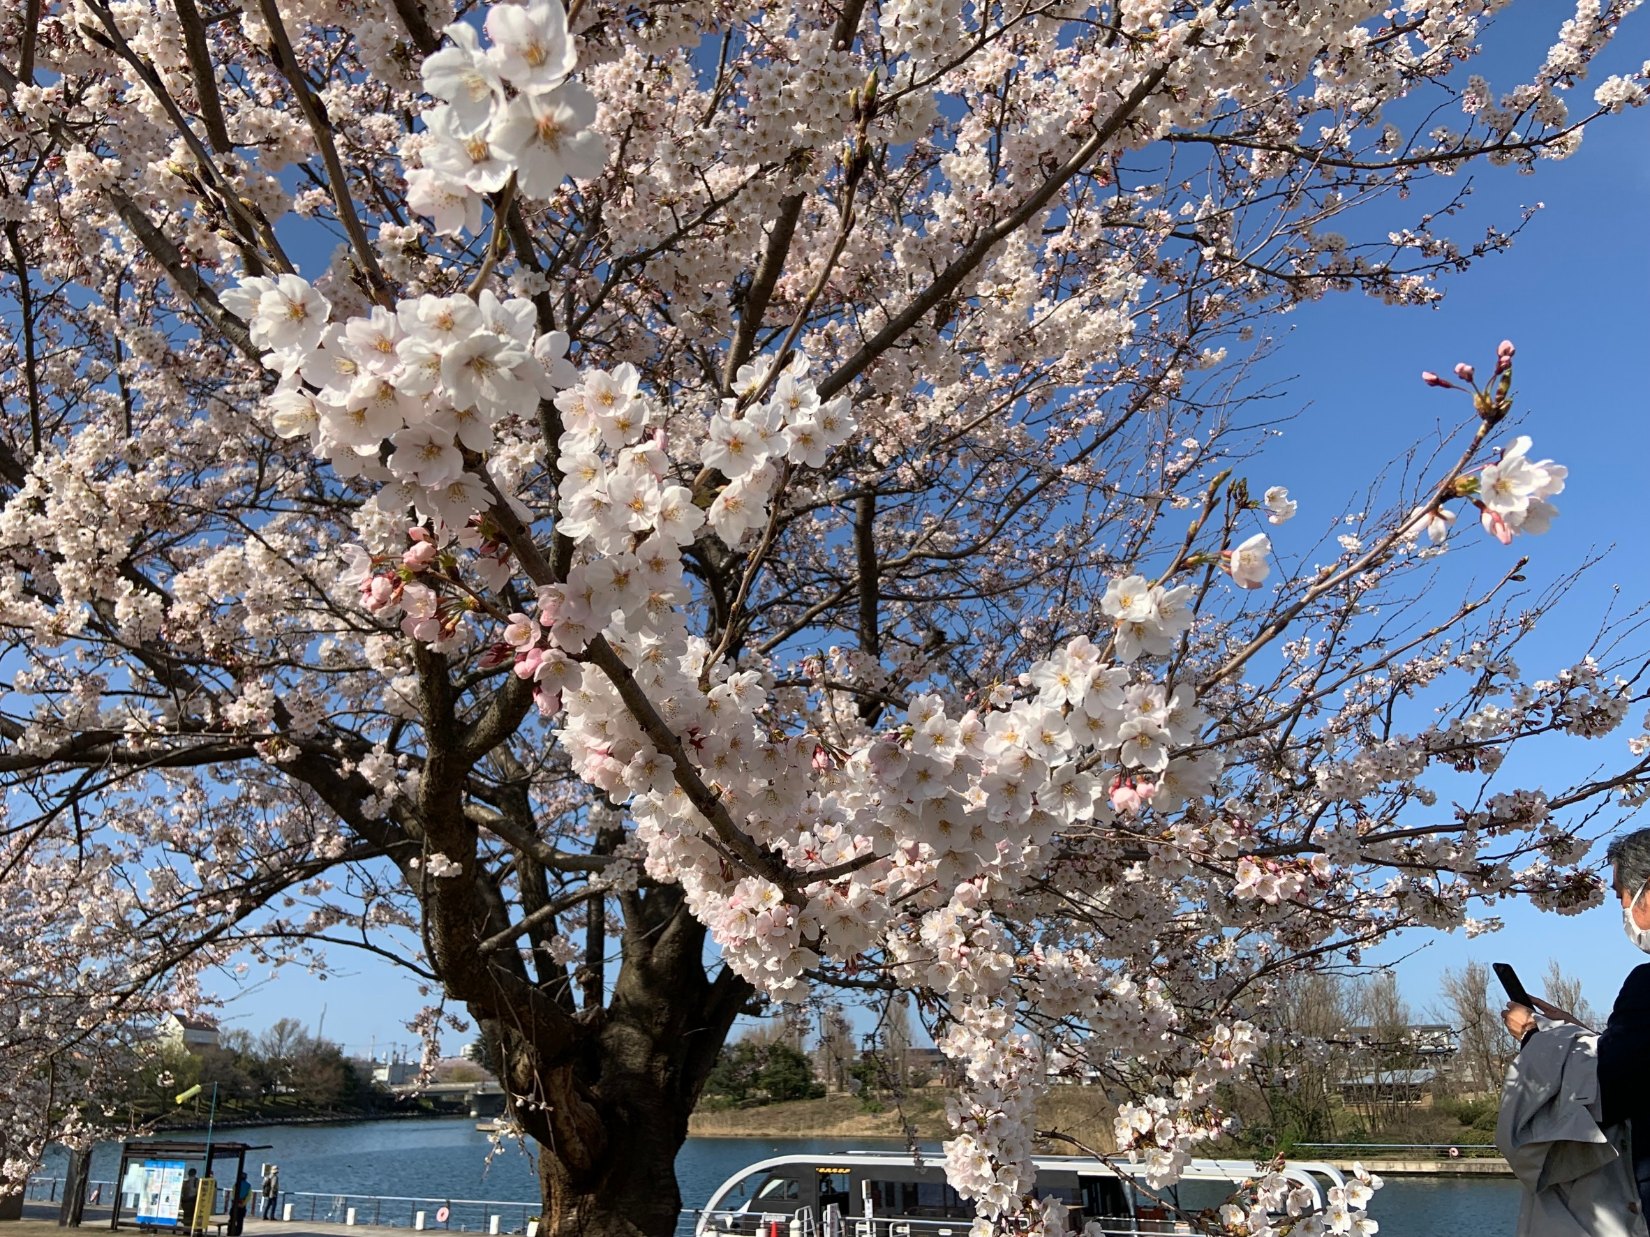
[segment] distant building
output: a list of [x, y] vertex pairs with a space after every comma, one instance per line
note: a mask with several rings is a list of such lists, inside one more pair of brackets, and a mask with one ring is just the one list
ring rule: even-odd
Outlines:
[[1046, 1079], [1051, 1085], [1098, 1085], [1104, 1081], [1104, 1076], [1099, 1068], [1087, 1060], [1079, 1059], [1066, 1062], [1062, 1067], [1049, 1066], [1046, 1071]]
[[906, 1067], [913, 1081], [920, 1081], [920, 1085], [929, 1086], [948, 1085], [956, 1080], [961, 1070], [936, 1047], [911, 1047], [906, 1050]]
[[157, 1038], [162, 1042], [196, 1053], [208, 1048], [215, 1049], [220, 1046], [219, 1028], [216, 1022], [208, 1018], [188, 1017], [171, 1013], [157, 1030]]
[[419, 1062], [393, 1055], [383, 1060], [374, 1059], [370, 1063], [370, 1074], [373, 1081], [389, 1087], [401, 1086], [411, 1082], [417, 1077], [419, 1070]]
[[1421, 1104], [1430, 1091], [1437, 1077], [1437, 1071], [1430, 1069], [1394, 1069], [1378, 1071], [1342, 1081], [1339, 1088], [1343, 1098], [1350, 1104], [1396, 1103], [1401, 1104]]

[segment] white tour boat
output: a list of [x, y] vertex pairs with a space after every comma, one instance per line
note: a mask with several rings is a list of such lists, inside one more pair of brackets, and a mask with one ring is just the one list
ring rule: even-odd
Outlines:
[[[941, 1157], [925, 1157], [920, 1168], [909, 1154], [848, 1153], [780, 1156], [753, 1163], [722, 1183], [698, 1216], [693, 1237], [966, 1237], [975, 1209], [946, 1182]], [[1034, 1157], [1037, 1172], [1034, 1193], [1039, 1200], [1057, 1199], [1066, 1209], [1066, 1229], [1076, 1237], [1192, 1232], [1177, 1219], [1177, 1208], [1192, 1211], [1221, 1204], [1239, 1184], [1260, 1175], [1252, 1161], [1194, 1160], [1182, 1173], [1180, 1185], [1156, 1192], [1145, 1189], [1142, 1167], [1085, 1157]], [[1308, 1190], [1313, 1211], [1323, 1210], [1327, 1188], [1345, 1185], [1341, 1172], [1322, 1162], [1290, 1162], [1281, 1171], [1293, 1185]]]

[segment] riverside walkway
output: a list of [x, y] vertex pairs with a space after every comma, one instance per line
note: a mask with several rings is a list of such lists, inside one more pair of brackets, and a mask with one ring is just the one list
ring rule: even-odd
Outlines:
[[[345, 1234], [355, 1237], [408, 1237], [412, 1231], [406, 1227], [375, 1226], [358, 1224], [352, 1226], [316, 1221], [265, 1221], [249, 1215], [243, 1229], [245, 1237], [338, 1237]], [[58, 1209], [56, 1204], [25, 1203], [21, 1220], [0, 1223], [0, 1237], [63, 1237], [78, 1230], [60, 1227], [57, 1221]], [[84, 1232], [108, 1232], [109, 1209], [87, 1207], [79, 1231]], [[123, 1220], [120, 1232], [138, 1234], [142, 1231], [129, 1220]], [[431, 1228], [430, 1233], [445, 1234], [448, 1230]], [[151, 1230], [151, 1237], [161, 1230]], [[217, 1237], [215, 1228], [210, 1237]]]

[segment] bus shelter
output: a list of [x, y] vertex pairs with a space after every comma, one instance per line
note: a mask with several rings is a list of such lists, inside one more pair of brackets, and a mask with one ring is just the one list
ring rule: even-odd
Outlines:
[[[180, 1191], [189, 1169], [196, 1168], [201, 1178], [215, 1178], [218, 1188], [231, 1187], [245, 1167], [247, 1152], [270, 1149], [270, 1144], [255, 1145], [230, 1141], [187, 1141], [167, 1139], [123, 1143], [109, 1228], [118, 1230], [124, 1217], [127, 1224], [146, 1229], [189, 1231], [189, 1217], [179, 1217]], [[213, 1164], [232, 1160], [235, 1168], [222, 1177], [214, 1175]]]

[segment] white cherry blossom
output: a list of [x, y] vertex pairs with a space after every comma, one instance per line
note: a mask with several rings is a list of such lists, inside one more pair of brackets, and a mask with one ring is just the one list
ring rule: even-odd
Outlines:
[[1231, 549], [1222, 552], [1222, 565], [1238, 586], [1249, 590], [1259, 587], [1270, 573], [1271, 540], [1266, 534], [1257, 533]]

